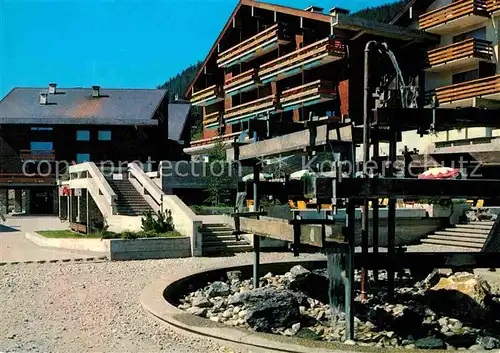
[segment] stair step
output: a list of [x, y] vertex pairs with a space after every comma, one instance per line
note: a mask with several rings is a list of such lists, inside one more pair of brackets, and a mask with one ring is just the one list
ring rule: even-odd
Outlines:
[[457, 247], [476, 249], [478, 249], [478, 250], [482, 248], [483, 244], [479, 244], [464, 242], [446, 240], [432, 239], [422, 239], [421, 242], [426, 244], [445, 245]]
[[200, 233], [204, 235], [213, 235], [211, 234], [218, 235], [230, 235], [234, 233], [234, 231], [233, 229], [223, 230], [207, 230], [202, 228], [201, 230], [200, 228]]
[[212, 254], [222, 253], [226, 253], [231, 252], [229, 253], [242, 252], [248, 252], [253, 250], [252, 246], [248, 245], [230, 245], [228, 246], [221, 246], [206, 248], [202, 250], [203, 255]]
[[232, 234], [223, 235], [209, 234], [202, 234], [202, 239], [204, 240], [217, 239], [226, 240], [233, 239], [237, 239], [236, 235]]
[[492, 225], [496, 222], [492, 221], [473, 221], [475, 222], [470, 222], [467, 224], [474, 225], [485, 225], [494, 226]]
[[447, 228], [442, 231], [444, 231], [458, 233], [466, 233], [485, 234], [485, 235], [489, 234], [489, 229], [464, 228]]
[[432, 239], [447, 240], [454, 241], [471, 243], [478, 244], [484, 244], [485, 239], [471, 238], [456, 237], [452, 236], [444, 235], [429, 235], [427, 239]]
[[[479, 229], [487, 229], [487, 230], [491, 229], [492, 226], [491, 225], [477, 224], [472, 224], [474, 225], [468, 224], [457, 224], [456, 227], [458, 228], [462, 228]], [[482, 223], [481, 221], [480, 223]]]
[[234, 239], [235, 240], [211, 240], [207, 241], [203, 238], [202, 243], [203, 249], [206, 249], [214, 247], [239, 245], [244, 246], [250, 245], [248, 243], [243, 241]]
[[488, 234], [473, 233], [463, 232], [453, 232], [445, 230], [446, 231], [437, 231], [432, 234], [434, 235], [449, 236], [453, 237], [472, 238], [481, 239], [485, 240], [487, 238]]

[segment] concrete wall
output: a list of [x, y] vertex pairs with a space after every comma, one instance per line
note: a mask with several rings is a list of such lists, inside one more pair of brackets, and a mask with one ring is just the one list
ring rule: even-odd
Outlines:
[[33, 232], [26, 232], [25, 237], [32, 242], [42, 247], [61, 248], [70, 250], [83, 251], [95, 252], [104, 254], [108, 254], [110, 246], [110, 240], [108, 239], [90, 238], [86, 239], [64, 238], [49, 238], [45, 237]]
[[153, 259], [170, 258], [191, 257], [191, 248], [190, 239], [187, 237], [180, 237], [178, 238], [149, 238], [129, 240], [117, 239], [112, 239], [110, 242], [110, 260], [132, 260]]
[[143, 216], [128, 216], [116, 215], [112, 215], [108, 217], [107, 216], [106, 221], [109, 227], [108, 230], [112, 232], [120, 233], [124, 231], [130, 231], [134, 232], [142, 230], [141, 226], [142, 226], [141, 220]]

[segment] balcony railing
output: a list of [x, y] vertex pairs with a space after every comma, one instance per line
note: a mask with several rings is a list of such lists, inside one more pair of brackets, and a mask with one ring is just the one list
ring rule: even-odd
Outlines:
[[457, 60], [469, 58], [473, 58], [491, 61], [493, 58], [493, 48], [491, 42], [475, 38], [471, 38], [463, 41], [428, 51], [428, 60], [430, 67], [441, 65]]
[[20, 150], [20, 158], [23, 160], [36, 160], [34, 161], [41, 160], [54, 161], [55, 159], [55, 151], [53, 150]]
[[258, 115], [271, 112], [275, 110], [276, 101], [276, 97], [274, 94], [246, 103], [227, 109], [224, 118], [228, 124], [232, 124], [238, 122], [242, 120], [247, 120]]
[[345, 55], [345, 47], [342, 42], [330, 38], [326, 38], [271, 61], [266, 63], [260, 67], [259, 76], [262, 82], [265, 83], [272, 81], [277, 81], [294, 75], [299, 73], [303, 70], [308, 70], [328, 63], [337, 60], [342, 59]]
[[202, 139], [193, 141], [192, 140], [190, 146], [193, 147], [205, 145], [208, 145], [216, 142], [217, 141], [229, 141], [234, 139], [243, 133], [240, 131], [238, 132], [232, 133], [220, 136], [216, 136], [211, 138]]
[[224, 99], [223, 92], [220, 86], [214, 85], [209, 87], [193, 93], [190, 101], [192, 105], [197, 106], [206, 106], [215, 103]]
[[213, 113], [205, 115], [203, 118], [203, 124], [205, 128], [217, 127], [221, 119], [221, 113], [217, 111]]
[[[428, 30], [433, 32], [432, 28], [463, 18], [477, 16], [488, 16], [486, 2], [487, 0], [461, 0], [453, 2], [452, 4], [422, 14], [419, 18], [419, 28], [422, 30]], [[463, 25], [475, 24], [474, 19], [470, 18]], [[457, 23], [455, 24], [459, 25], [461, 24]]]
[[332, 82], [318, 80], [313, 82], [290, 89], [282, 92], [280, 98], [280, 110], [285, 111], [305, 106], [316, 104], [334, 99], [336, 95], [336, 89]]
[[232, 66], [241, 62], [248, 62], [264, 54], [276, 49], [280, 45], [289, 43], [290, 40], [283, 25], [279, 24], [275, 24], [269, 28], [257, 34], [222, 52], [218, 56], [217, 63], [220, 68], [224, 68]]
[[500, 75], [491, 76], [483, 78], [452, 85], [437, 88], [435, 91], [436, 98], [439, 105], [448, 104], [475, 98], [481, 98], [495, 100], [500, 100]]
[[260, 82], [258, 79], [258, 74], [257, 69], [252, 69], [232, 77], [226, 80], [224, 86], [224, 90], [227, 95], [232, 96], [242, 92], [246, 92], [255, 89]]
[[500, 11], [500, 0], [486, 0], [486, 4], [487, 10], [488, 12], [493, 13]]

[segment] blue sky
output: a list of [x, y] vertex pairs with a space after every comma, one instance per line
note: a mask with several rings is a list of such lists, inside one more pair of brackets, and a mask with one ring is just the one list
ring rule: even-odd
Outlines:
[[[189, 65], [204, 58], [236, 4], [238, 0], [138, 0], [134, 1], [118, 0], [0, 0], [0, 97], [4, 96], [14, 87], [45, 87], [50, 82], [55, 82], [61, 87], [73, 87], [97, 85], [105, 87], [154, 88]], [[335, 5], [355, 11], [363, 7], [379, 5], [388, 1], [382, 0], [273, 0], [269, 2], [295, 7], [303, 8], [313, 4], [329, 9]]]

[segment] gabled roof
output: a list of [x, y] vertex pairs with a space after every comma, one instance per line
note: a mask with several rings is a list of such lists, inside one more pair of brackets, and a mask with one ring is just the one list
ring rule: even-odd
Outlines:
[[277, 12], [323, 22], [330, 23], [331, 21], [331, 16], [329, 15], [307, 11], [290, 7], [261, 2], [253, 0], [240, 0], [230, 16], [209, 52], [202, 64], [197, 74], [186, 90], [184, 94], [187, 98], [194, 84], [202, 73], [210, 58], [215, 52], [220, 41], [231, 25], [233, 20], [242, 6], [248, 6]]
[[31, 123], [49, 121], [53, 124], [89, 123], [91, 122], [99, 124], [107, 123], [111, 124], [156, 125], [157, 121], [152, 119], [159, 106], [166, 94], [166, 90], [160, 89], [100, 89], [100, 97], [92, 98], [92, 88], [57, 88], [56, 94], [47, 94], [48, 105], [40, 105], [40, 93], [47, 93], [47, 88], [14, 88], [0, 102], [0, 123]]
[[185, 129], [187, 121], [189, 117], [190, 108], [190, 104], [179, 104], [176, 103], [168, 105], [168, 139], [178, 141], [182, 139], [182, 136]]

